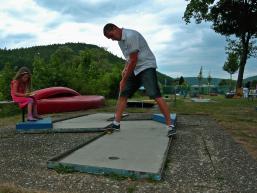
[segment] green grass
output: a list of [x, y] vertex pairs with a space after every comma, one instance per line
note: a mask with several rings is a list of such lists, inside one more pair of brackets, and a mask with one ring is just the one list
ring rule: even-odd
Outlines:
[[58, 165], [58, 166], [53, 169], [58, 173], [62, 174], [71, 173], [72, 173], [76, 171], [72, 168], [74, 167], [65, 166], [61, 164]]

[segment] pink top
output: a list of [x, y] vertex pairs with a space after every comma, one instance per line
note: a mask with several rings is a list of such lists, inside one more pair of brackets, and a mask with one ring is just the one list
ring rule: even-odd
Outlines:
[[20, 108], [23, 108], [28, 105], [27, 104], [31, 102], [32, 98], [31, 97], [27, 97], [23, 96], [25, 97], [17, 96], [15, 95], [14, 84], [17, 83], [18, 83], [18, 86], [17, 90], [18, 88], [17, 92], [20, 93], [24, 93], [25, 95], [26, 91], [26, 85], [22, 84], [19, 83], [20, 82], [16, 80], [12, 80], [11, 83], [11, 95], [14, 102], [18, 103]]

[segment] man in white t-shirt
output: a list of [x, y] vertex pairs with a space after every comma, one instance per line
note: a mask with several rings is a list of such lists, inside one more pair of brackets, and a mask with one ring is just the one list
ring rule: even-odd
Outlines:
[[130, 29], [120, 28], [113, 24], [109, 23], [104, 26], [103, 32], [106, 38], [117, 41], [123, 54], [126, 59], [126, 63], [124, 68], [122, 72], [122, 78], [119, 85], [120, 95], [118, 102], [117, 108], [115, 114], [115, 119], [112, 124], [112, 129], [116, 130], [120, 130], [120, 123], [123, 111], [125, 110], [128, 98], [132, 96], [139, 88], [142, 84], [146, 90], [146, 92], [150, 98], [154, 99], [157, 103], [166, 120], [168, 136], [174, 135], [176, 131], [170, 117], [170, 112], [168, 107], [161, 95], [160, 90], [158, 85], [156, 69], [157, 68], [155, 56], [150, 49], [146, 41], [142, 35], [138, 32]]

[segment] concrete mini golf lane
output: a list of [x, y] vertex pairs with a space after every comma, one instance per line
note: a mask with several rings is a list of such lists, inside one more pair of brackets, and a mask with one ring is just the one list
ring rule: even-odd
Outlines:
[[113, 113], [96, 113], [98, 114], [93, 114], [79, 117], [66, 120], [58, 122], [55, 122], [53, 125], [53, 132], [83, 132], [92, 131], [92, 132], [96, 131], [100, 131], [102, 130], [112, 122], [107, 120], [111, 118], [114, 116]]
[[51, 168], [57, 167], [61, 164], [72, 168], [77, 171], [99, 174], [108, 174], [113, 173], [125, 176], [132, 176], [138, 178], [151, 178], [156, 180], [160, 180], [170, 142], [170, 140], [167, 136], [167, 132], [164, 124], [149, 120], [144, 120], [142, 121], [123, 121], [122, 123], [120, 132], [116, 132], [110, 135], [107, 134], [80, 148], [73, 151], [72, 153], [62, 156], [57, 159], [53, 159], [48, 162], [48, 167]]

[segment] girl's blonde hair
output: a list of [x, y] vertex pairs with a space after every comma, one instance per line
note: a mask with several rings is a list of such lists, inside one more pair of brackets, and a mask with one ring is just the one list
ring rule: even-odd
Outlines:
[[30, 75], [29, 76], [28, 85], [29, 90], [31, 87], [31, 74], [32, 76], [30, 69], [25, 66], [24, 66], [20, 68], [17, 72], [13, 79], [16, 80], [18, 80], [19, 81], [22, 76], [26, 74]]

